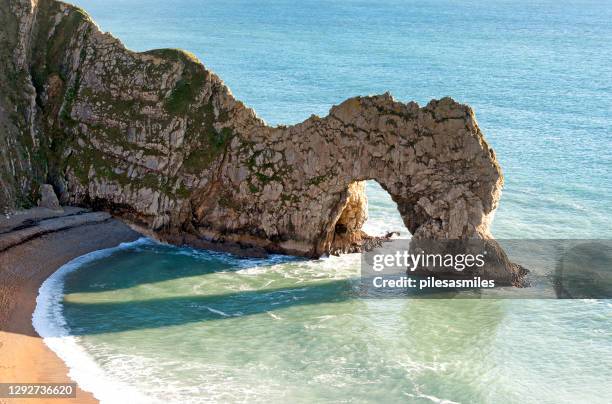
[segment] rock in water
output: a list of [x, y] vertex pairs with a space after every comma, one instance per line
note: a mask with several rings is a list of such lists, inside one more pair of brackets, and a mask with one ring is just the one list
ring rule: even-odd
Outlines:
[[40, 207], [47, 208], [53, 210], [62, 210], [58, 199], [52, 186], [48, 184], [42, 184], [40, 189], [41, 195], [38, 205]]
[[[109, 33], [103, 33], [80, 8], [52, 0], [7, 0], [0, 7], [1, 50], [5, 66], [0, 72], [1, 89], [0, 111], [20, 111], [10, 116], [0, 112], [0, 119], [21, 141], [16, 144], [0, 137], [9, 152], [0, 156], [0, 180], [14, 167], [19, 167], [17, 182], [4, 183], [1, 197], [13, 204], [31, 183], [48, 178], [62, 190], [62, 201], [97, 208], [103, 208], [171, 242], [182, 243], [197, 239], [265, 250], [314, 257], [336, 251], [357, 251], [366, 237], [362, 230], [366, 200], [361, 180], [376, 179], [395, 201], [406, 225], [415, 238], [471, 238], [490, 239], [489, 222], [499, 200], [503, 179], [496, 157], [479, 129], [472, 109], [449, 98], [432, 101], [424, 107], [394, 100], [389, 94], [352, 98], [333, 108], [325, 118], [314, 116], [294, 126], [270, 127], [234, 97], [221, 80], [190, 53], [168, 48], [139, 53], [128, 50]], [[512, 284], [520, 277], [510, 265], [498, 276]], [[42, 156], [39, 162], [19, 157], [31, 155]]]

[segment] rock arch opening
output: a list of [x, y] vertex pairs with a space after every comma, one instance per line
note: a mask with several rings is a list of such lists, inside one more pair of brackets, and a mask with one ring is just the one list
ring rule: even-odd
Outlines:
[[[430, 233], [431, 227], [437, 224], [436, 218], [428, 215], [410, 195], [401, 197], [396, 196], [376, 180], [358, 180], [350, 183], [340, 196], [326, 229], [325, 243], [319, 245], [322, 250], [333, 255], [361, 252], [377, 249], [395, 236], [410, 238], [410, 251], [426, 251], [430, 254], [438, 255], [451, 254], [463, 256], [468, 253], [473, 255], [482, 254], [487, 256], [484, 267], [464, 272], [457, 272], [442, 265], [436, 266], [420, 266], [416, 269], [420, 275], [427, 275], [470, 278], [476, 276], [483, 276], [487, 279], [494, 279], [500, 284], [522, 286], [527, 270], [519, 265], [512, 263], [495, 240], [488, 238], [469, 237], [462, 239], [435, 238], [435, 233]], [[369, 210], [372, 201], [375, 206]], [[368, 218], [372, 220], [368, 226]], [[370, 192], [366, 191], [369, 185]]]
[[388, 192], [375, 180], [367, 180], [366, 185], [367, 207], [368, 217], [363, 226], [363, 230], [368, 234], [374, 236], [384, 236], [392, 232], [398, 237], [404, 238], [408, 238], [412, 235], [403, 221], [397, 205]]
[[393, 237], [409, 238], [411, 234], [404, 222], [398, 206], [391, 196], [377, 180], [357, 180], [350, 184], [342, 195], [338, 204], [338, 208], [329, 223], [327, 230], [326, 244], [325, 248], [332, 254], [359, 252], [374, 246]]

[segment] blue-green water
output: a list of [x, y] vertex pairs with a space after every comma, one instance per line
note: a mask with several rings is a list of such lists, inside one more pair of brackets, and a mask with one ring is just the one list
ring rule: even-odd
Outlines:
[[[352, 280], [359, 274], [359, 256], [349, 255], [310, 262], [278, 256], [264, 261], [246, 261], [212, 253], [142, 242], [75, 264], [50, 283], [47, 298], [58, 297], [65, 278], [64, 299], [49, 307], [48, 342], [67, 360], [79, 382], [107, 401], [140, 401], [207, 402], [413, 402], [512, 403], [609, 402], [612, 392], [612, 311], [609, 301], [491, 300], [364, 300], [356, 297]], [[484, 133], [496, 151], [506, 177], [505, 191], [492, 228], [497, 238], [610, 238], [612, 234], [612, 131], [609, 121], [612, 105], [612, 2], [580, 1], [563, 2], [411, 1], [159, 1], [79, 0], [104, 30], [111, 31], [133, 50], [178, 46], [194, 52], [206, 65], [220, 75], [235, 94], [271, 124], [296, 123], [315, 113], [323, 116], [331, 106], [352, 95], [390, 92], [399, 100], [421, 102], [448, 95], [473, 106]], [[369, 184], [370, 214], [367, 230], [378, 233], [403, 227], [392, 201], [375, 183]]]

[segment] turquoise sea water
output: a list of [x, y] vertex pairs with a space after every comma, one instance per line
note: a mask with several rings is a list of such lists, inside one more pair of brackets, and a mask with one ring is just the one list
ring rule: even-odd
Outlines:
[[[131, 392], [130, 402], [157, 400], [179, 402], [413, 402], [512, 403], [609, 402], [612, 392], [612, 310], [609, 301], [493, 300], [365, 300], [357, 298], [353, 281], [360, 271], [358, 254], [311, 261], [276, 256], [264, 261], [239, 260], [225, 255], [140, 242], [76, 266], [54, 285], [57, 298], [63, 279], [65, 296], [49, 317], [70, 334], [52, 342], [86, 385], [111, 403]], [[330, 107], [351, 96], [390, 91], [398, 100], [422, 103], [448, 95], [472, 107], [505, 172], [506, 184], [492, 230], [497, 238], [612, 238], [612, 130], [609, 121], [612, 107], [612, 2], [444, 1], [189, 1], [81, 0], [76, 3], [85, 8], [100, 25], [135, 50], [177, 46], [192, 51], [269, 124], [297, 123], [313, 113], [325, 115]], [[370, 219], [366, 230], [376, 233], [403, 227], [393, 202], [375, 182], [368, 185]]]

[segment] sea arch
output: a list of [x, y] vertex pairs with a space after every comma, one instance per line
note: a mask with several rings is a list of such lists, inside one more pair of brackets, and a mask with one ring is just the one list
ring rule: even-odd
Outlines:
[[228, 88], [191, 53], [168, 48], [134, 53], [109, 33], [103, 33], [83, 10], [55, 0], [40, 2], [10, 0], [11, 10], [20, 28], [9, 33], [10, 74], [22, 78], [28, 90], [20, 94], [23, 112], [21, 130], [37, 160], [35, 183], [51, 182], [63, 203], [103, 208], [160, 238], [177, 243], [228, 245], [315, 257], [331, 252], [333, 246], [329, 239], [352, 194], [351, 184], [372, 178], [382, 185], [395, 201], [406, 225], [416, 239], [491, 239], [489, 223], [500, 197], [503, 178], [494, 153], [483, 137], [471, 108], [446, 97], [421, 107], [414, 102], [400, 103], [388, 94], [351, 98], [332, 108], [326, 117], [313, 116], [297, 125], [270, 127], [232, 94]]
[[[503, 178], [494, 154], [482, 135], [471, 109], [448, 98], [431, 102], [422, 108], [415, 103], [403, 104], [386, 95], [352, 98], [333, 108], [325, 119], [314, 116], [299, 125], [271, 129], [265, 136], [248, 134], [265, 143], [263, 148], [241, 154], [242, 140], [232, 142], [231, 154], [239, 157], [226, 165], [224, 183], [239, 185], [223, 198], [232, 198], [232, 203], [219, 206], [207, 205], [200, 219], [207, 224], [211, 215], [227, 218], [238, 215], [238, 223], [243, 223], [263, 234], [266, 240], [277, 240], [275, 248], [292, 250], [302, 255], [316, 256], [328, 253], [335, 248], [332, 239], [338, 224], [344, 224], [350, 216], [353, 221], [350, 231], [361, 232], [359, 211], [364, 209], [365, 197], [361, 181], [375, 180], [387, 191], [395, 203], [407, 228], [415, 238], [449, 239], [488, 238], [490, 217], [498, 204]], [[225, 229], [225, 233], [240, 233], [242, 228]]]

